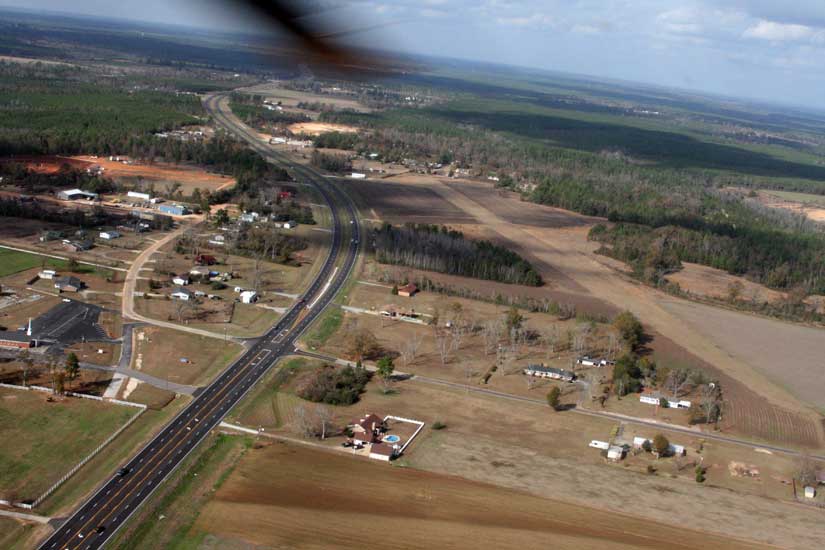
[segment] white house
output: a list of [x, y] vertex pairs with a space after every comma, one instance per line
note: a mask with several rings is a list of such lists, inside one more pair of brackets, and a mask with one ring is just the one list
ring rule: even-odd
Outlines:
[[621, 460], [624, 456], [624, 448], [621, 446], [613, 445], [608, 448], [607, 457], [610, 460], [617, 461]]
[[589, 445], [589, 447], [594, 448], [596, 448], [602, 450], [607, 450], [610, 448], [610, 444], [608, 442], [596, 440], [592, 440]]
[[245, 212], [239, 216], [239, 221], [247, 223], [252, 223], [258, 220], [260, 216], [259, 212]]
[[366, 177], [366, 173], [352, 172], [350, 177], [353, 179], [365, 179]]
[[816, 491], [814, 487], [810, 486], [806, 486], [804, 489], [804, 494], [805, 498], [811, 499], [815, 498], [816, 494]]
[[210, 244], [219, 246], [223, 246], [225, 243], [225, 237], [222, 235], [217, 234], [219, 235], [215, 235], [207, 242]]
[[258, 300], [258, 295], [256, 291], [250, 290], [245, 290], [240, 293], [240, 298], [242, 303], [249, 304], [253, 303]]
[[187, 289], [178, 287], [171, 294], [171, 298], [187, 301], [193, 297], [193, 293]]
[[180, 286], [185, 286], [190, 284], [191, 280], [188, 274], [182, 274], [180, 275], [176, 275], [172, 280], [173, 283]]
[[152, 197], [151, 196], [150, 194], [146, 193], [139, 192], [133, 191], [128, 191], [127, 195], [128, 197], [140, 199], [146, 201], [150, 201]]
[[121, 237], [121, 234], [118, 232], [113, 230], [111, 231], [102, 231], [98, 234], [101, 239], [108, 240], [116, 239]]
[[661, 405], [661, 399], [664, 398], [667, 402], [667, 408], [677, 408], [688, 409], [692, 406], [692, 402], [687, 400], [672, 400], [667, 398], [656, 392], [650, 393], [642, 393], [640, 396], [640, 402], [647, 404], [657, 405]]
[[270, 144], [284, 144], [288, 141], [286, 137], [272, 137], [270, 140]]
[[571, 382], [575, 379], [574, 373], [562, 369], [540, 365], [534, 365], [530, 364], [524, 371], [525, 374], [543, 378], [549, 378]]
[[38, 275], [40, 279], [46, 279], [50, 280], [55, 278], [57, 274], [56, 271], [52, 270], [44, 270], [38, 273]]

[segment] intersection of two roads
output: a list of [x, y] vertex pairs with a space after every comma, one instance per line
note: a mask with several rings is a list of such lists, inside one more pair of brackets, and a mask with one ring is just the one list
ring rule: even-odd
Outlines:
[[265, 334], [203, 391], [130, 460], [115, 476], [107, 481], [66, 520], [39, 548], [50, 550], [98, 549], [120, 528], [148, 497], [225, 416], [231, 409], [280, 358], [293, 352], [297, 338], [315, 320], [345, 283], [357, 258], [361, 237], [355, 208], [350, 199], [324, 176], [307, 167], [291, 163], [266, 145], [248, 128], [227, 112], [224, 96], [218, 94], [206, 98], [204, 105], [217, 123], [244, 141], [270, 161], [281, 165], [289, 171], [295, 180], [313, 185], [324, 198], [332, 215], [332, 241], [329, 253], [321, 269], [297, 303]]

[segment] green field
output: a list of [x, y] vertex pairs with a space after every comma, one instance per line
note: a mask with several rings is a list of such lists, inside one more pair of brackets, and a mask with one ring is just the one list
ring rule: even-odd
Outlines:
[[138, 412], [136, 408], [107, 404], [87, 399], [71, 398], [62, 401], [46, 402], [47, 394], [41, 392], [5, 389], [0, 389], [0, 430], [6, 443], [0, 446], [0, 498], [19, 500], [34, 499], [60, 478], [77, 463]]
[[328, 338], [337, 331], [340, 326], [343, 319], [343, 313], [341, 309], [337, 308], [329, 308], [313, 326], [313, 331], [307, 337], [307, 342], [311, 347], [316, 348], [324, 344]]
[[[0, 278], [30, 269], [42, 266], [45, 260], [45, 267], [63, 271], [67, 270], [67, 261], [43, 256], [36, 254], [7, 249], [5, 248], [0, 248]], [[76, 269], [75, 273], [82, 274], [96, 274], [104, 278], [111, 277], [113, 274], [111, 270], [106, 269], [84, 264], [80, 264]]]
[[[44, 257], [33, 254], [0, 248], [0, 277], [4, 277], [16, 273], [41, 266], [44, 259]], [[45, 258], [46, 266], [58, 270], [66, 268], [66, 261], [49, 258]]]

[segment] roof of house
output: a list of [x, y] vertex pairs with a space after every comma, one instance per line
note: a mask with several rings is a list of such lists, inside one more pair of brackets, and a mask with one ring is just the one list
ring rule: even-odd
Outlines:
[[552, 373], [561, 376], [573, 377], [574, 373], [566, 370], [554, 367], [547, 366], [534, 364], [530, 364], [526, 369], [538, 372]]
[[61, 276], [54, 280], [55, 287], [68, 286], [81, 287], [83, 283], [79, 278], [72, 276]]
[[185, 288], [181, 287], [176, 287], [172, 293], [173, 294], [184, 294], [188, 296], [192, 296], [194, 293], [191, 291]]
[[374, 434], [371, 434], [369, 430], [365, 432], [354, 432], [352, 439], [364, 442], [372, 443], [375, 438]]
[[416, 292], [418, 289], [417, 285], [413, 283], [409, 283], [409, 284], [399, 287], [398, 290], [400, 292]]
[[393, 448], [389, 445], [385, 443], [373, 443], [370, 449], [370, 454], [376, 454], [386, 456], [392, 456], [395, 452]]
[[26, 342], [30, 342], [32, 338], [23, 331], [0, 331], [0, 341]]
[[380, 417], [371, 413], [351, 423], [351, 425], [355, 426], [359, 426], [366, 431], [369, 431], [373, 429], [373, 425], [377, 427], [384, 425], [384, 420]]

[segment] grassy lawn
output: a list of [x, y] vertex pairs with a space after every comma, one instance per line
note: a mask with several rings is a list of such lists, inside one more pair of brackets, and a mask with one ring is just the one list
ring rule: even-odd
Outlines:
[[[116, 536], [107, 547], [120, 550], [156, 548], [197, 550], [206, 533], [194, 532], [192, 527], [202, 508], [230, 475], [236, 463], [251, 445], [251, 438], [221, 434], [205, 441], [185, 462], [168, 482], [144, 506], [141, 513]], [[164, 518], [162, 522], [157, 521], [158, 516]]]
[[332, 307], [322, 314], [320, 319], [313, 324], [313, 330], [306, 338], [308, 345], [313, 349], [322, 346], [339, 328], [343, 319], [343, 311], [337, 307]]
[[41, 266], [44, 259], [47, 267], [57, 270], [65, 270], [67, 262], [51, 258], [45, 258], [38, 255], [1, 248], [0, 249], [0, 277], [4, 277], [16, 273]]
[[[51, 268], [58, 271], [67, 271], [68, 262], [31, 253], [17, 251], [4, 248], [0, 248], [0, 277], [4, 277], [16, 273], [37, 267], [42, 267], [44, 260], [46, 268]], [[105, 279], [113, 276], [113, 271], [84, 264], [79, 264], [74, 273], [81, 274], [95, 274]]]
[[13, 441], [14, 445], [0, 445], [0, 493], [20, 500], [36, 498], [53, 483], [133, 416], [137, 413], [137, 409], [71, 397], [61, 402], [47, 403], [45, 393], [0, 389], [0, 429], [5, 441]]
[[319, 366], [321, 362], [303, 358], [292, 358], [285, 361], [269, 372], [258, 386], [231, 410], [228, 418], [245, 426], [256, 426], [263, 425], [281, 427], [288, 423], [291, 412], [297, 402], [308, 403], [291, 393], [281, 391], [282, 387], [290, 381], [298, 370]]

